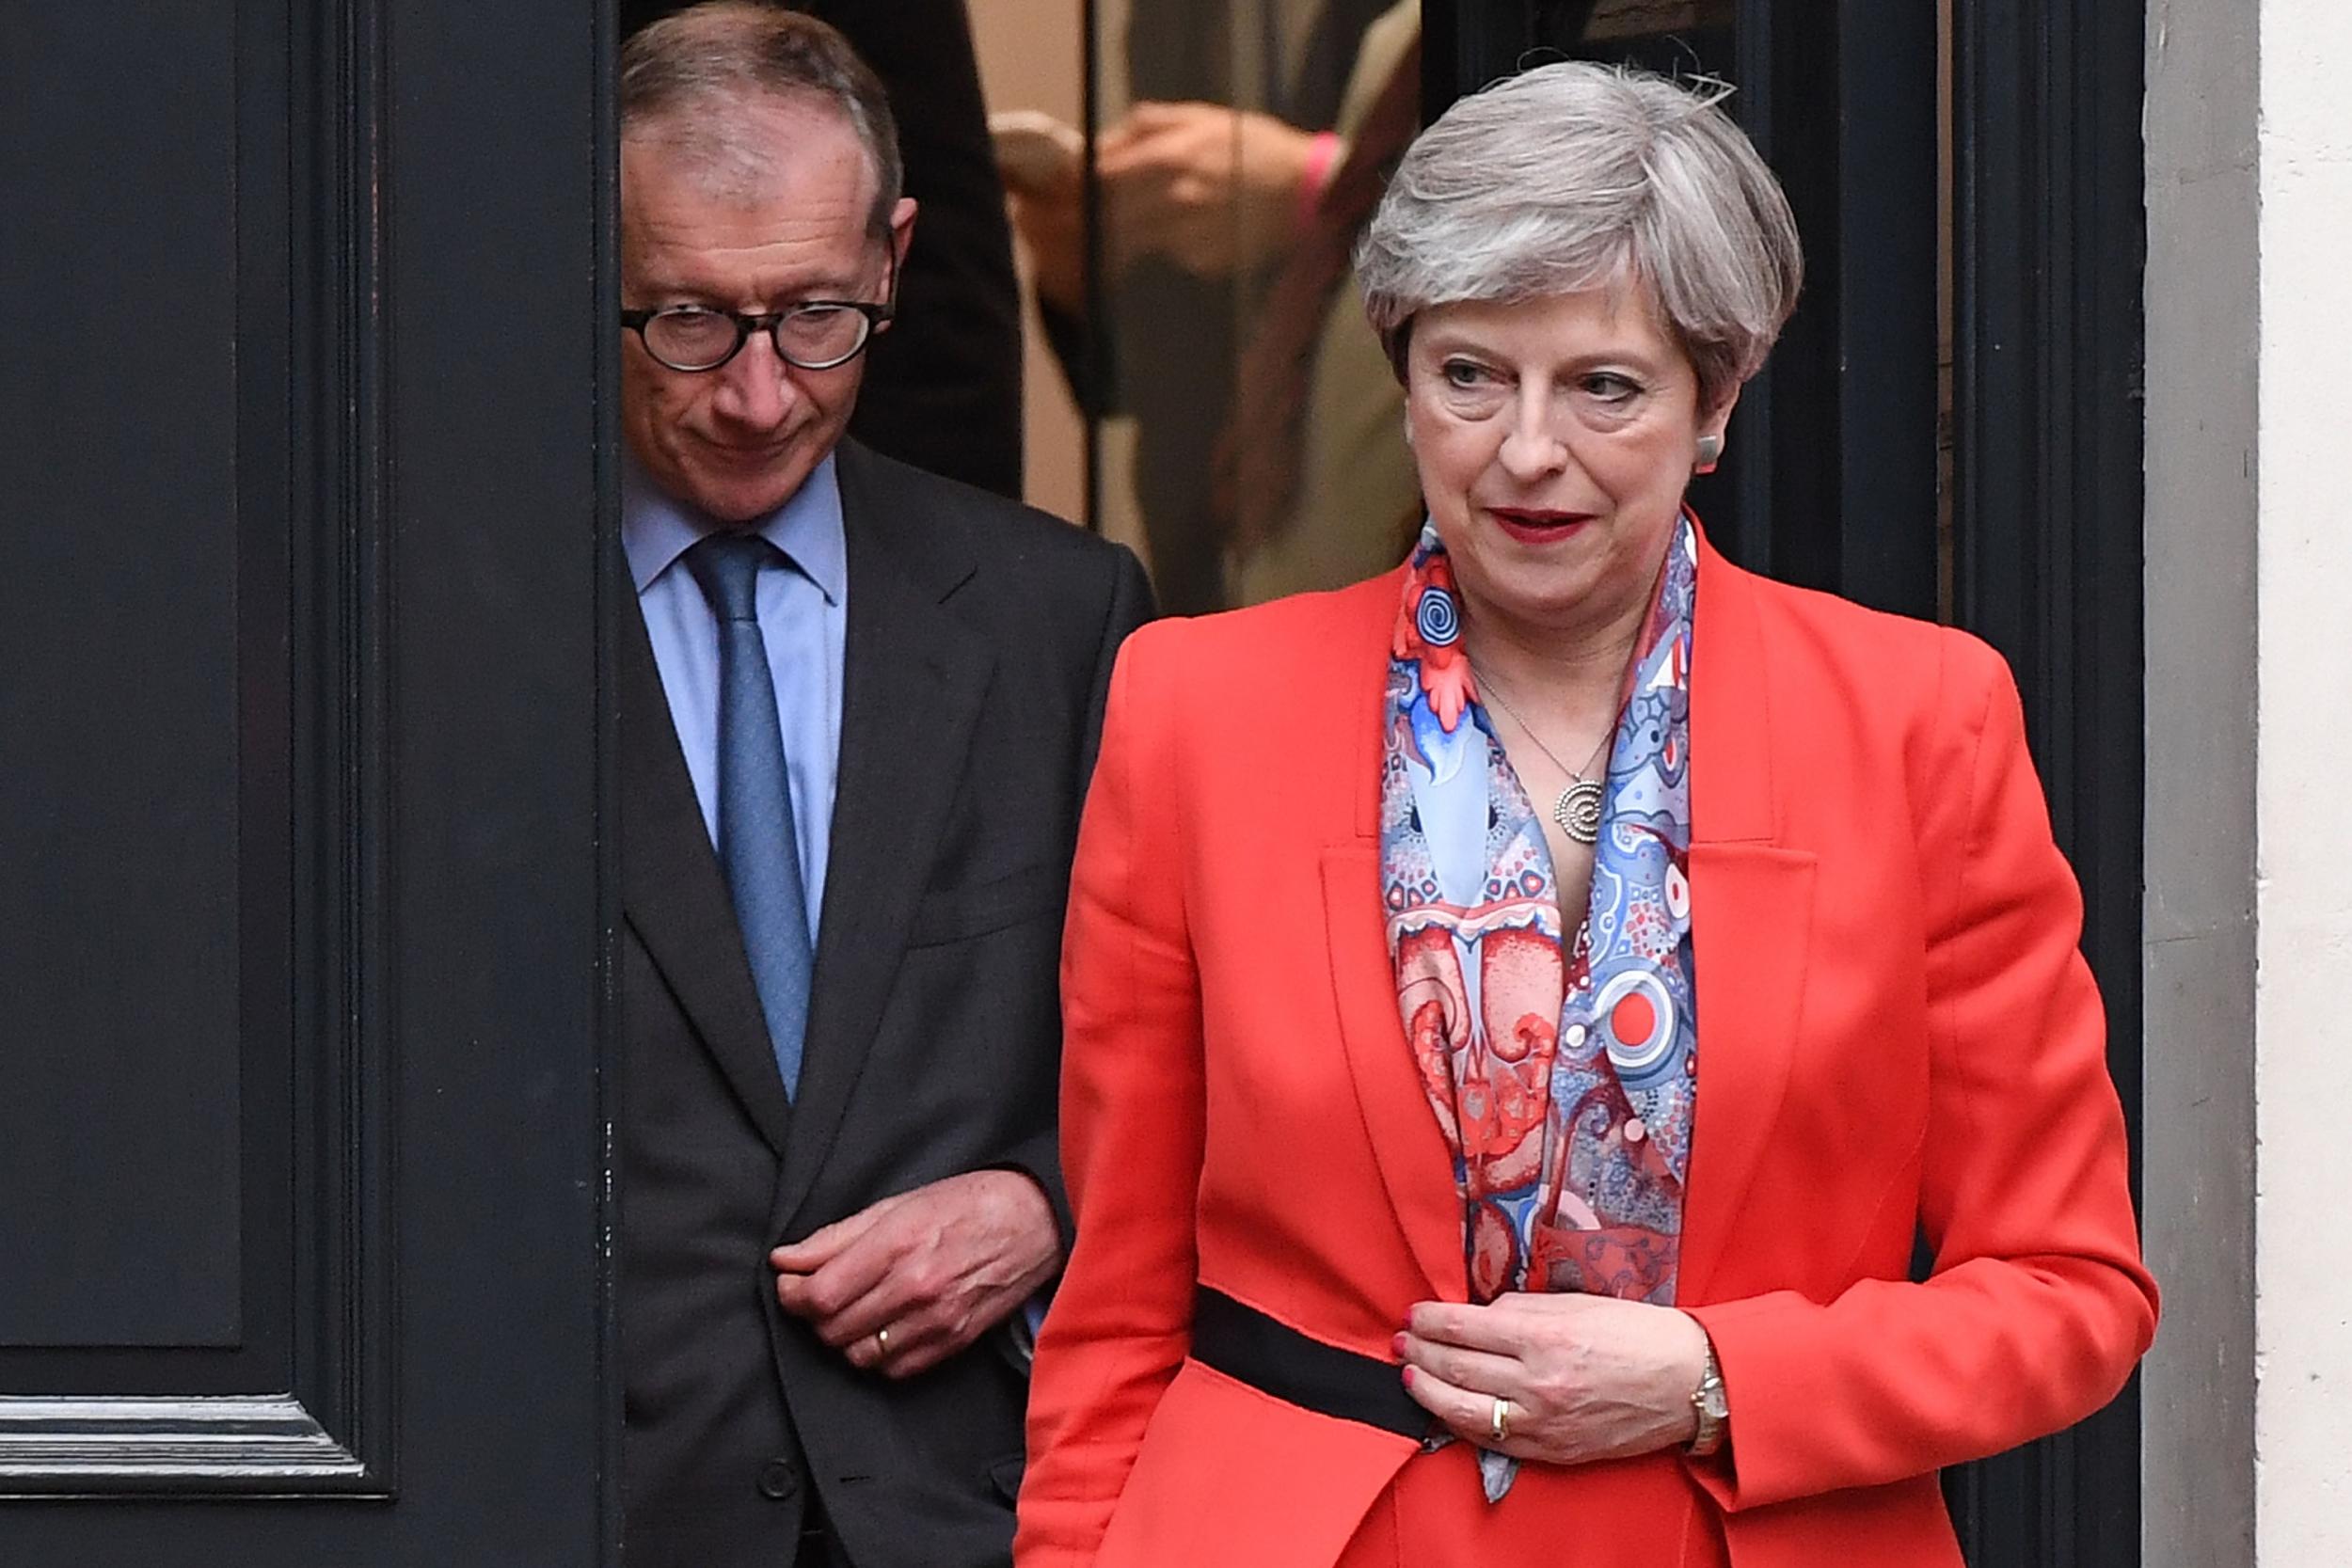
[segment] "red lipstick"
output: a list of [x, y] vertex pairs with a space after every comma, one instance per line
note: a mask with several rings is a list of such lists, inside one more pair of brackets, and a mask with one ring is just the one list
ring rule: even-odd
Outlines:
[[1565, 539], [1592, 519], [1592, 515], [1535, 508], [1488, 507], [1487, 513], [1507, 535], [1519, 543], [1531, 545], [1548, 545]]

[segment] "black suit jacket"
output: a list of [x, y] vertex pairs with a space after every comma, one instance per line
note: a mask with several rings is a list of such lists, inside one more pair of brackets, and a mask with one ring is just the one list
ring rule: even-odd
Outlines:
[[991, 1338], [904, 1383], [858, 1371], [777, 1307], [766, 1252], [896, 1193], [975, 1168], [1021, 1168], [1043, 1184], [1068, 1243], [1068, 1212], [1056, 1149], [1059, 1022], [1056, 975], [1068, 872], [1113, 655], [1149, 611], [1149, 590], [1132, 554], [1042, 515], [845, 444], [838, 456], [848, 545], [849, 614], [838, 785], [803, 1073], [796, 1101], [785, 1097], [723, 879], [691, 788], [641, 620], [624, 616], [622, 1241], [620, 1295], [626, 1398], [626, 1541], [631, 1568], [788, 1564], [811, 1487], [861, 1568], [970, 1568], [1008, 1562], [1023, 1439], [1024, 1377]]

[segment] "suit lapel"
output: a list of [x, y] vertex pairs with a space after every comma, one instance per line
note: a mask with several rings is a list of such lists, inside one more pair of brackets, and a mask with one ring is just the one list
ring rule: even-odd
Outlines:
[[623, 798], [628, 804], [622, 847], [624, 912], [762, 1136], [781, 1155], [792, 1109], [785, 1094], [729, 897], [685, 764], [643, 618], [632, 606], [621, 615], [624, 695]]
[[1809, 953], [1815, 856], [1780, 846], [1768, 653], [1755, 599], [1756, 582], [1703, 544], [1692, 655], [1692, 842], [1691, 870], [1699, 1048], [1697, 1105], [1684, 1209], [1678, 1298], [1687, 1304], [1706, 1301], [1761, 1157], [1774, 1134], [1797, 1040]]
[[843, 726], [827, 874], [803, 1069], [778, 1194], [778, 1214], [787, 1227], [825, 1161], [862, 1071], [896, 975], [913, 914], [931, 873], [941, 832], [962, 776], [974, 724], [991, 676], [992, 650], [944, 605], [978, 567], [971, 541], [952, 516], [909, 517], [888, 479], [858, 447], [844, 443], [839, 459], [848, 548], [849, 616], [846, 639]]
[[1381, 578], [1386, 593], [1366, 593], [1366, 634], [1336, 650], [1358, 694], [1340, 710], [1348, 734], [1318, 752], [1340, 759], [1346, 771], [1332, 787], [1347, 803], [1337, 839], [1324, 852], [1321, 865], [1328, 954], [1347, 1067], [1385, 1190], [1408, 1248], [1438, 1300], [1467, 1299], [1462, 1205], [1452, 1173], [1452, 1160], [1404, 1034], [1380, 895], [1378, 823], [1383, 712], [1391, 633], [1403, 581], [1401, 570]]

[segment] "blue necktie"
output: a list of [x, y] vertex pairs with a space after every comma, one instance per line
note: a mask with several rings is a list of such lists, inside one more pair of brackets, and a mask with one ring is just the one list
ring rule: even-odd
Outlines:
[[777, 557], [773, 546], [757, 535], [723, 531], [706, 536], [684, 558], [719, 623], [720, 668], [717, 845], [787, 1097], [796, 1094], [814, 970], [796, 829], [771, 670], [756, 610], [755, 582], [762, 561]]

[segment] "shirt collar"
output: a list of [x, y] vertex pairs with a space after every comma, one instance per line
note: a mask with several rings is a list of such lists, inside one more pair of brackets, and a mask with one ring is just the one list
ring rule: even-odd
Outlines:
[[[793, 495], [755, 525], [755, 531], [783, 552], [791, 564], [822, 593], [829, 604], [839, 606], [846, 593], [846, 542], [842, 503], [834, 452], [828, 452]], [[622, 539], [636, 591], [641, 594], [695, 543], [720, 525], [691, 506], [669, 496], [651, 481], [629, 452], [623, 451]]]

